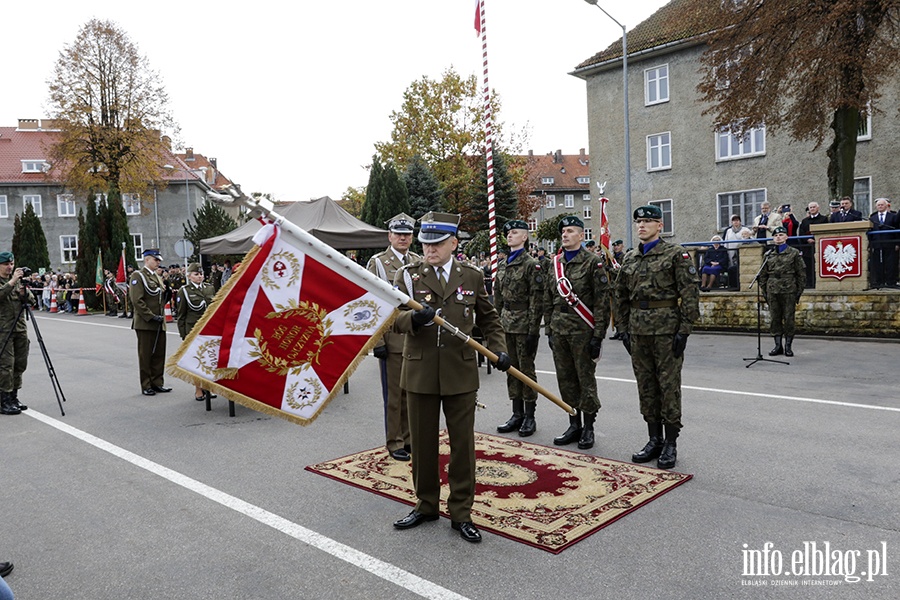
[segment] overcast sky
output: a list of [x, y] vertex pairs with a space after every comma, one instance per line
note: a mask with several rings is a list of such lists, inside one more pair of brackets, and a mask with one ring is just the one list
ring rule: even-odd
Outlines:
[[[462, 75], [481, 74], [482, 48], [473, 28], [476, 0], [339, 0], [291, 3], [269, 0], [210, 3], [156, 3], [98, 0], [87, 2], [48, 0], [38, 3], [4, 2], [0, 54], [4, 57], [3, 90], [0, 94], [0, 126], [15, 126], [18, 119], [47, 117], [47, 83], [61, 49], [74, 40], [80, 27], [91, 18], [115, 20], [164, 79], [184, 145], [215, 159], [223, 173], [248, 191], [272, 192], [280, 200], [301, 200], [328, 195], [338, 200], [347, 187], [365, 186], [375, 142], [389, 140], [391, 111], [400, 109], [404, 89], [424, 74], [435, 80], [451, 65]], [[588, 146], [584, 81], [568, 75], [576, 65], [621, 37], [621, 28], [585, 0], [486, 0], [490, 84], [504, 102], [499, 118], [516, 129], [528, 125], [531, 134], [529, 148], [540, 154], [559, 149], [571, 155]], [[669, 0], [600, 1], [608, 12], [630, 30]]]

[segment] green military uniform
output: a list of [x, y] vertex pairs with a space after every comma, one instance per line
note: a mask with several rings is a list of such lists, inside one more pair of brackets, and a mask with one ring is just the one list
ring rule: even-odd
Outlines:
[[[657, 238], [626, 253], [616, 281], [617, 330], [623, 333], [623, 341], [631, 356], [633, 369], [637, 382], [641, 413], [648, 426], [650, 441], [644, 449], [632, 457], [635, 462], [646, 462], [660, 456], [659, 468], [671, 468], [675, 463], [676, 440], [682, 427], [681, 382], [684, 346], [695, 322], [699, 319], [699, 285], [697, 273], [689, 254], [682, 248]], [[662, 221], [662, 214], [657, 206], [639, 207], [635, 212], [635, 219], [641, 218]], [[665, 445], [661, 438], [665, 426]]]
[[163, 380], [166, 351], [166, 340], [164, 311], [166, 302], [164, 282], [158, 274], [145, 266], [131, 274], [129, 281], [129, 298], [131, 302], [134, 316], [132, 326], [136, 333], [138, 346], [138, 355], [141, 387], [146, 395], [150, 395], [147, 390], [157, 392], [157, 388], [163, 389]]
[[181, 287], [176, 295], [176, 319], [180, 338], [184, 339], [200, 319], [208, 306], [212, 303], [215, 293], [213, 286], [204, 282], [198, 285], [192, 282], [188, 282]]
[[795, 248], [784, 244], [770, 253], [759, 275], [760, 290], [768, 302], [771, 321], [770, 332], [775, 338], [776, 346], [770, 354], [774, 356], [782, 353], [782, 335], [786, 336], [785, 352], [792, 356], [791, 346], [795, 332], [795, 308], [803, 292], [805, 280], [805, 267], [801, 253]]
[[[545, 274], [539, 262], [523, 248], [510, 254], [505, 261], [500, 262], [494, 287], [494, 304], [500, 316], [512, 365], [533, 380], [537, 380], [535, 363], [541, 320], [543, 316], [543, 298]], [[513, 406], [513, 415], [509, 421], [496, 429], [503, 434], [518, 428], [520, 437], [531, 436], [535, 430], [534, 416], [537, 393], [530, 387], [508, 373], [507, 384], [508, 394]], [[527, 225], [521, 221], [510, 221], [503, 227], [506, 232], [514, 228], [527, 230]]]
[[[28, 355], [30, 344], [27, 333], [25, 313], [21, 312], [23, 300], [29, 303], [34, 303], [34, 295], [24, 284], [22, 279], [13, 284], [10, 278], [0, 277], [0, 346], [7, 343], [0, 356], [0, 389], [3, 414], [17, 414], [28, 407], [18, 403], [17, 391], [22, 387], [22, 376], [27, 368]], [[0, 256], [2, 262], [13, 262], [13, 255], [9, 252], [2, 252]]]
[[[414, 312], [407, 309], [400, 312], [393, 326], [394, 331], [406, 333], [400, 386], [407, 391], [411, 436], [413, 481], [418, 501], [415, 511], [434, 520], [439, 513], [440, 488], [439, 465], [439, 427], [442, 406], [450, 441], [450, 457], [448, 471], [450, 493], [447, 501], [451, 519], [458, 524], [471, 521], [470, 510], [474, 500], [475, 480], [474, 419], [479, 376], [475, 350], [434, 323], [415, 328], [412, 319]], [[447, 284], [439, 280], [434, 268], [425, 262], [401, 268], [393, 282], [417, 301], [441, 310], [443, 318], [470, 336], [475, 326], [480, 328], [488, 348], [497, 353], [506, 351], [500, 320], [486, 292], [483, 271], [452, 259]], [[431, 231], [423, 216], [420, 241], [433, 244], [426, 236]]]
[[104, 294], [107, 312], [107, 316], [116, 316], [118, 311], [118, 305], [121, 301], [121, 298], [118, 293], [118, 288], [115, 281], [115, 277], [111, 275], [106, 277], [104, 287]]
[[[410, 446], [410, 438], [406, 392], [400, 387], [400, 382], [405, 334], [397, 332], [386, 332], [381, 340], [376, 343], [376, 355], [380, 353], [377, 348], [384, 347], [387, 353], [387, 358], [379, 361], [382, 379], [384, 407], [384, 423], [387, 450], [392, 454]], [[403, 259], [390, 247], [370, 258], [366, 269], [389, 283], [393, 283], [398, 270], [407, 264], [413, 264], [421, 261], [422, 257], [409, 251]], [[396, 218], [391, 220], [388, 228], [392, 231], [397, 232]], [[414, 220], [408, 216], [409, 234], [413, 231], [412, 227]], [[404, 454], [402, 460], [408, 460], [408, 456]]]
[[184, 274], [180, 273], [170, 273], [168, 277], [168, 281], [169, 289], [172, 291], [173, 295], [183, 286], [186, 284], [186, 279]]

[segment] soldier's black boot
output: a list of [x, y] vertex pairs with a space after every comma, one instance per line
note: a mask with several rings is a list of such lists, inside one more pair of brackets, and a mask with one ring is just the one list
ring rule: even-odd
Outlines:
[[9, 415], [16, 415], [22, 413], [16, 406], [10, 393], [6, 392], [0, 392], [0, 414]]
[[593, 447], [594, 443], [594, 428], [593, 428], [596, 417], [596, 413], [584, 413], [584, 423], [579, 441], [577, 445], [579, 449], [589, 449]]
[[792, 346], [793, 336], [786, 336], [784, 346], [784, 355], [788, 357], [793, 357], [794, 355], [792, 350]]
[[535, 412], [536, 402], [525, 402], [524, 405], [525, 413], [525, 417], [519, 429], [518, 434], [521, 437], [527, 437], [533, 435], [536, 430]]
[[648, 423], [649, 441], [641, 451], [632, 455], [633, 462], [638, 463], [646, 463], [659, 457], [663, 448], [663, 427], [662, 423]]
[[524, 401], [521, 398], [512, 400], [513, 408], [513, 414], [506, 423], [497, 427], [497, 431], [500, 433], [507, 433], [519, 429], [525, 417]]
[[775, 356], [784, 354], [784, 349], [782, 345], [782, 335], [775, 335], [774, 338], [776, 346], [769, 352], [769, 356]]
[[567, 430], [561, 435], [553, 439], [554, 445], [567, 445], [579, 440], [582, 431], [581, 424], [581, 411], [577, 410], [575, 415], [570, 415], [569, 420], [570, 424]]
[[665, 427], [665, 441], [657, 463], [658, 468], [663, 469], [670, 469], [674, 467], [676, 463], [677, 454], [676, 441], [679, 434], [679, 430], [673, 426], [667, 424]]
[[21, 404], [18, 399], [18, 390], [13, 390], [10, 394], [15, 405], [20, 411], [24, 411], [29, 408], [25, 405]]

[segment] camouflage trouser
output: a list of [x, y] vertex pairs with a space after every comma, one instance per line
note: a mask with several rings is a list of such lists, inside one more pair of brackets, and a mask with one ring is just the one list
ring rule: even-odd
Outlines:
[[769, 293], [767, 297], [771, 322], [770, 327], [770, 331], [772, 335], [779, 335], [794, 336], [795, 330], [795, 316], [796, 296], [792, 294]]
[[[516, 334], [506, 333], [506, 340], [507, 348], [511, 361], [511, 365], [533, 380], [537, 380], [535, 365], [536, 350], [530, 353], [526, 350], [526, 334]], [[538, 393], [530, 387], [511, 375], [507, 373], [507, 387], [510, 400], [522, 399], [526, 402], [536, 402]]]
[[678, 358], [673, 357], [673, 335], [632, 335], [630, 344], [633, 370], [637, 381], [641, 413], [647, 423], [663, 423], [681, 429], [681, 373], [684, 357]]
[[[7, 392], [12, 392], [22, 387], [22, 375], [26, 369], [30, 342], [26, 332], [13, 332], [0, 358], [0, 391]], [[5, 341], [9, 331], [2, 331], [0, 335], [0, 346]]]
[[562, 400], [572, 407], [594, 415], [600, 408], [601, 404], [598, 396], [595, 375], [596, 364], [589, 356], [589, 342], [593, 335], [593, 331], [589, 330], [578, 334], [563, 335], [555, 334], [553, 355], [559, 388]]

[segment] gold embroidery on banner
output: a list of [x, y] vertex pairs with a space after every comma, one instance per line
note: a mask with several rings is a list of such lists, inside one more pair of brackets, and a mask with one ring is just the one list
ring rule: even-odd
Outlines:
[[203, 373], [209, 376], [212, 380], [233, 379], [237, 376], [237, 369], [231, 368], [220, 369], [215, 367], [218, 363], [219, 349], [221, 344], [221, 340], [217, 338], [204, 342], [198, 346], [193, 358], [197, 361], [198, 367]]
[[308, 378], [303, 381], [306, 385], [298, 390], [299, 382], [294, 382], [287, 390], [285, 401], [291, 408], [298, 411], [308, 407], [314, 406], [319, 400], [323, 389], [321, 383], [317, 380], [312, 378]]
[[268, 372], [282, 376], [301, 373], [311, 363], [319, 364], [319, 355], [326, 346], [333, 343], [327, 340], [331, 334], [332, 321], [327, 318], [327, 311], [321, 308], [314, 302], [291, 300], [287, 306], [275, 305], [277, 310], [266, 315], [264, 323], [266, 331], [259, 327], [254, 330], [254, 340], [249, 340], [252, 350], [247, 354], [264, 366]]
[[286, 276], [288, 279], [286, 287], [292, 287], [300, 278], [299, 260], [292, 254], [286, 250], [271, 254], [262, 270], [261, 277], [264, 287], [268, 288], [281, 289], [281, 285], [275, 280], [283, 280]]
[[343, 312], [344, 318], [351, 317], [351, 321], [345, 321], [345, 325], [349, 331], [357, 332], [372, 328], [378, 325], [380, 318], [380, 312], [377, 303], [370, 299], [368, 300], [358, 300], [348, 305]]

